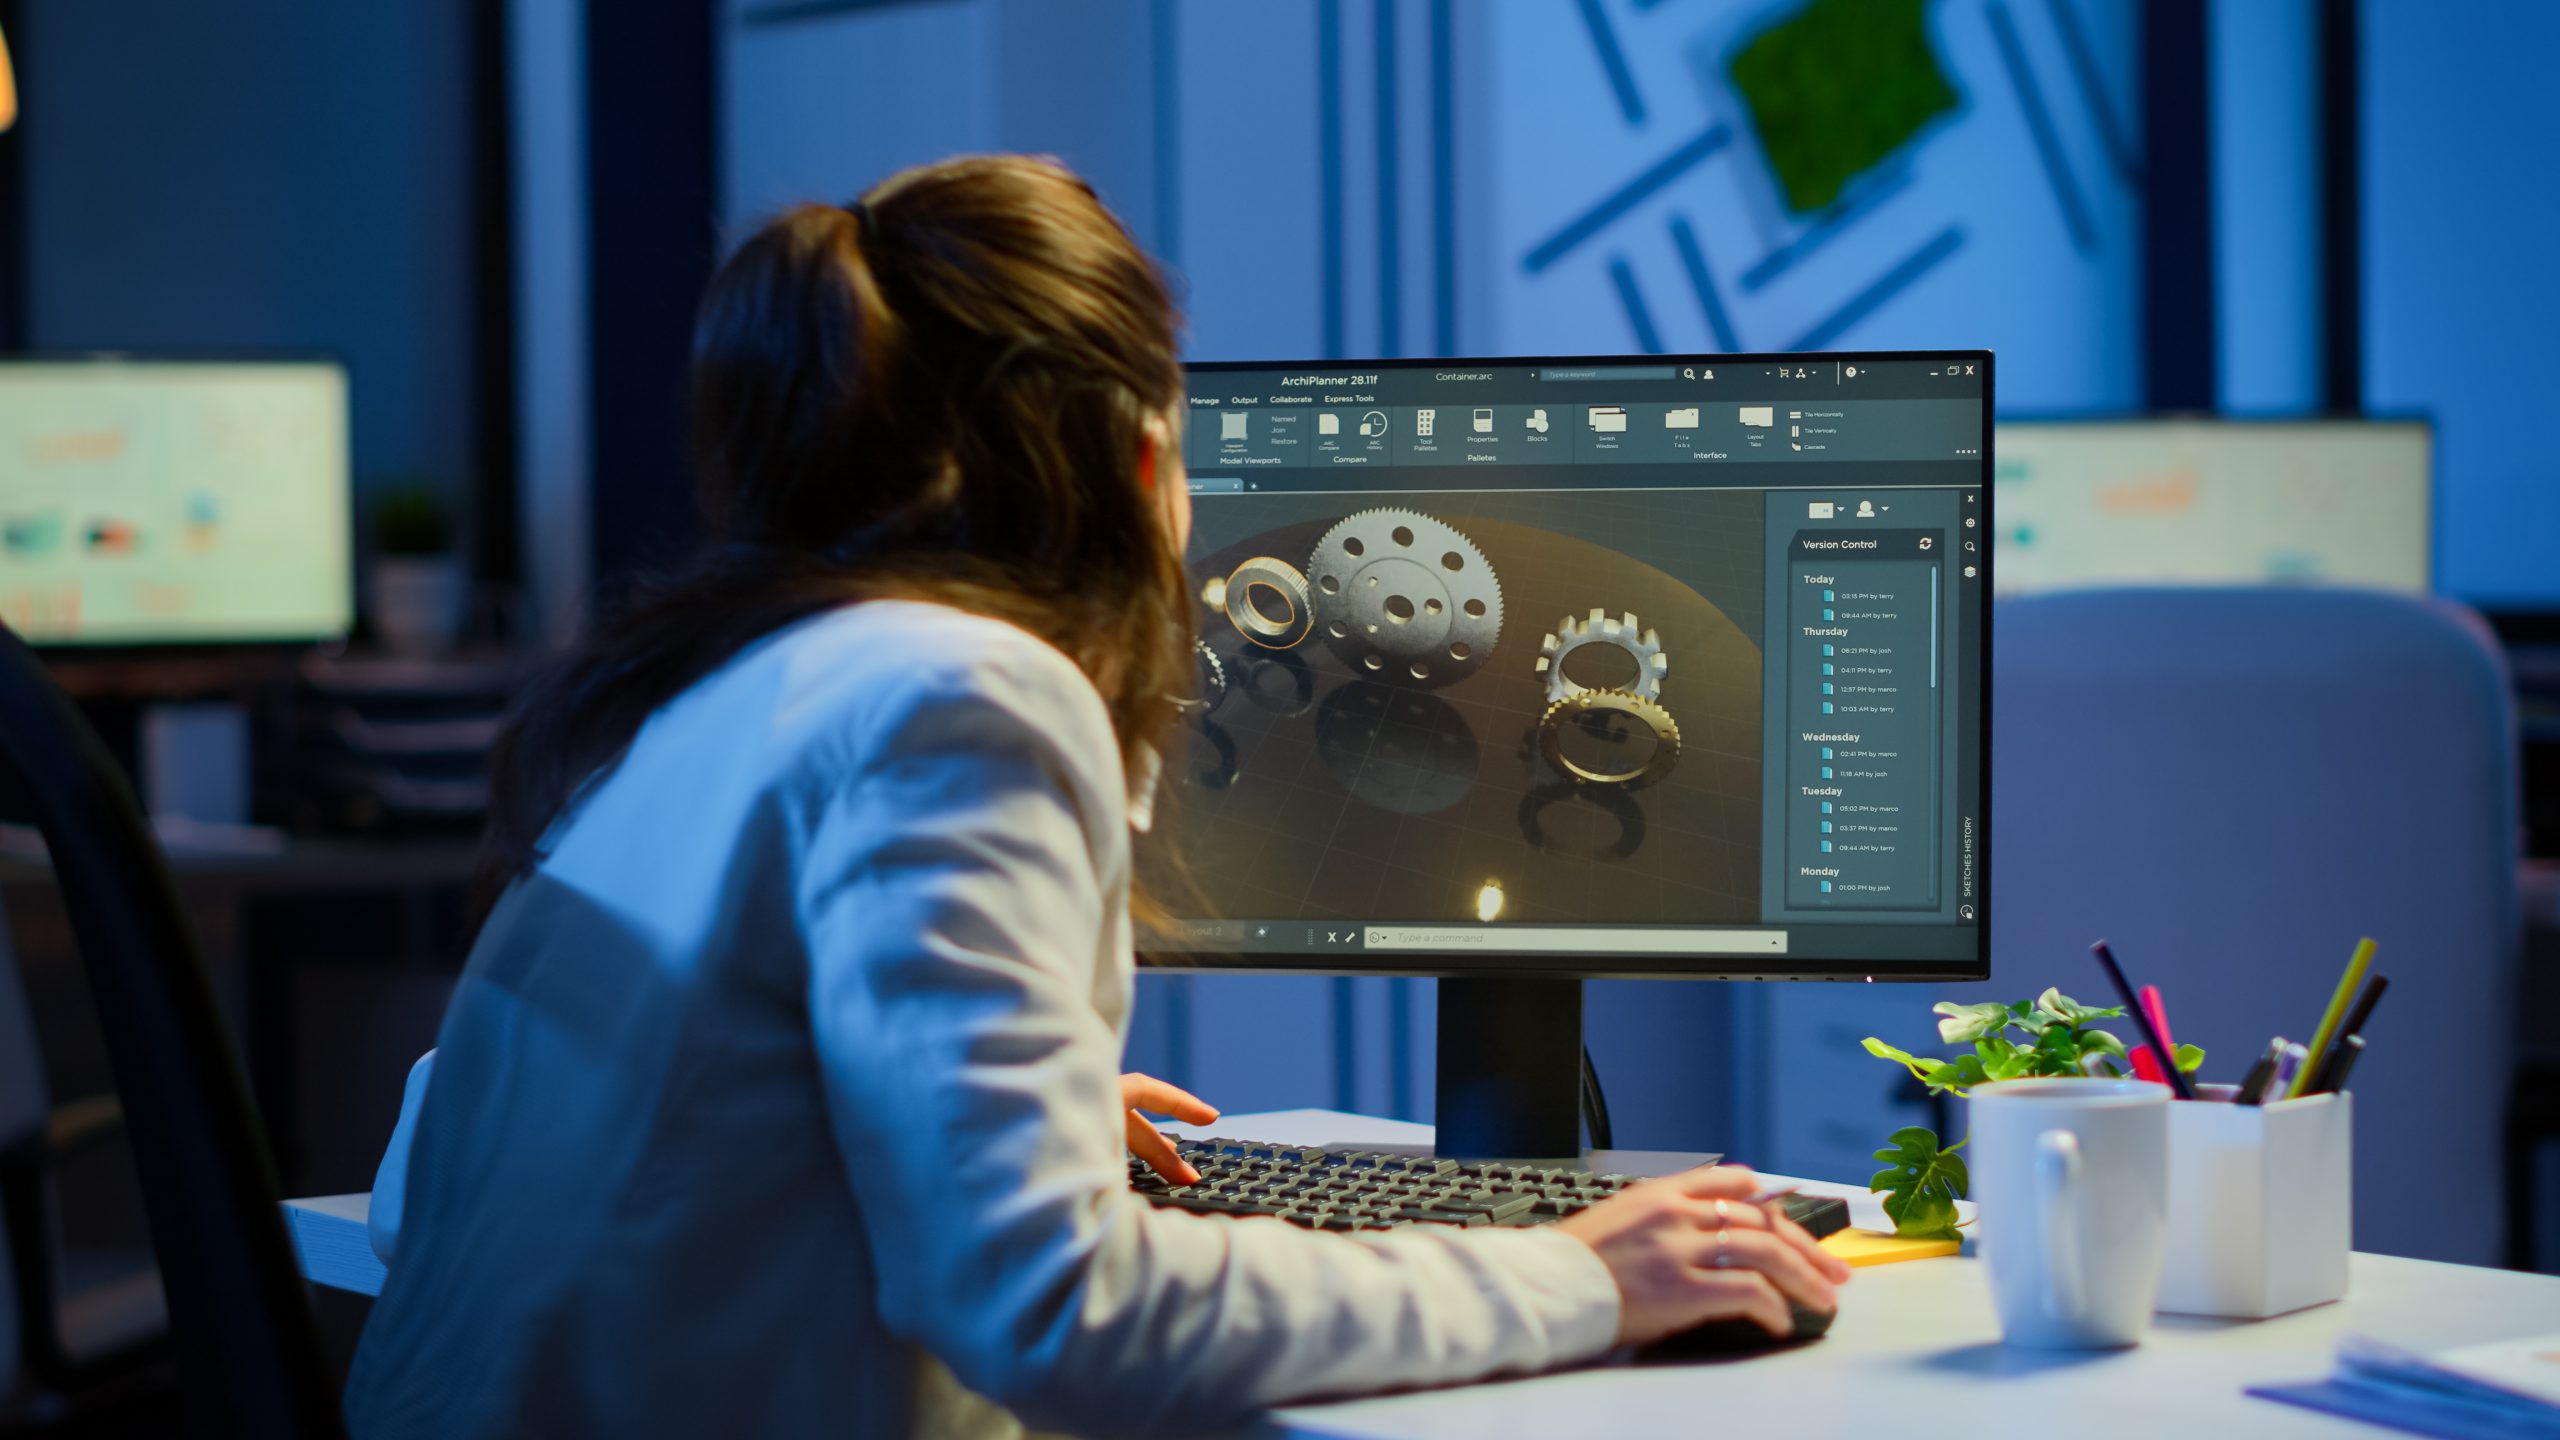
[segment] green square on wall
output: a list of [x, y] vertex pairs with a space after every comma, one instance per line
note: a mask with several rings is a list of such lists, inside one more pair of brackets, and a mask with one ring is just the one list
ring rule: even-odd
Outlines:
[[1961, 103], [1940, 67], [1927, 33], [1927, 0], [1811, 0], [1800, 9], [1752, 38], [1731, 58], [1727, 73], [1746, 107], [1788, 208], [1799, 214], [1828, 208], [1855, 181], [1916, 136], [1930, 121]]

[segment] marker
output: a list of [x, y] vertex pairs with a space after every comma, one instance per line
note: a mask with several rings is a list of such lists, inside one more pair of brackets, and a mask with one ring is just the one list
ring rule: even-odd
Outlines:
[[2291, 1098], [2293, 1087], [2305, 1069], [2308, 1050], [2304, 1045], [2288, 1043], [2284, 1046], [2277, 1065], [2275, 1079], [2271, 1091], [2278, 1099]]
[[[2376, 942], [2369, 937], [2360, 940], [2351, 957], [2309, 1046], [2309, 1054], [2324, 1057], [2332, 1040], [2338, 1033], [2341, 1019], [2362, 980], [2376, 948]], [[2303, 1094], [2312, 1077], [2307, 1071], [2296, 1076], [2285, 1098], [2296, 1098]]]
[[2261, 1105], [2274, 1081], [2279, 1061], [2287, 1043], [2282, 1037], [2276, 1037], [2246, 1073], [2235, 1094], [2235, 1103], [2252, 1106]]
[[2329, 1094], [2343, 1091], [2349, 1074], [2365, 1049], [2364, 1037], [2349, 1034], [2343, 1038], [2333, 1050], [2317, 1081], [2310, 1087], [2309, 1094]]
[[2102, 940], [2091, 945], [2091, 952], [2104, 969], [2125, 1007], [2135, 1020], [2146, 1041], [2157, 1054], [2173, 1091], [2179, 1099], [2192, 1101], [2197, 1098], [2192, 1083], [2174, 1064], [2174, 1053], [2167, 1047], [2111, 951], [2106, 941]]

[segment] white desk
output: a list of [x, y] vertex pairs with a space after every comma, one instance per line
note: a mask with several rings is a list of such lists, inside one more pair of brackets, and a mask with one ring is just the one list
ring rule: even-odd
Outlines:
[[[2359, 1253], [2347, 1300], [2271, 1320], [2244, 1322], [2163, 1316], [2140, 1348], [2099, 1354], [2013, 1351], [2001, 1346], [1986, 1287], [1970, 1257], [1922, 1261], [1857, 1270], [1827, 1339], [1794, 1351], [1658, 1365], [1614, 1361], [1558, 1374], [1274, 1411], [1263, 1434], [1389, 1440], [1478, 1440], [1486, 1434], [1582, 1434], [1658, 1425], [1681, 1435], [1712, 1430], [1737, 1434], [1968, 1433], [1987, 1424], [2029, 1425], [2044, 1416], [2076, 1436], [2250, 1435], [2253, 1440], [2395, 1434], [2242, 1394], [2248, 1384], [2315, 1379], [2328, 1373], [2336, 1336], [2350, 1329], [2426, 1351], [2560, 1329], [2560, 1279]], [[365, 1196], [286, 1202], [305, 1276], [318, 1283], [377, 1294], [382, 1280], [364, 1235]], [[1431, 1127], [1314, 1109], [1226, 1116], [1211, 1127], [1168, 1127], [1295, 1143], [1373, 1148], [1430, 1143]], [[1689, 1158], [1672, 1152], [1596, 1152], [1596, 1166], [1633, 1173], [1668, 1173]], [[1808, 1190], [1848, 1196], [1856, 1224], [1884, 1228], [1879, 1202], [1855, 1186], [1808, 1183]]]

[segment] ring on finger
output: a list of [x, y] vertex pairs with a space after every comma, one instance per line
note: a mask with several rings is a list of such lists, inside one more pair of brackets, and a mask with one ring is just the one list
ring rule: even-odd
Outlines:
[[1713, 1267], [1720, 1270], [1729, 1268], [1730, 1262], [1728, 1246], [1729, 1235], [1720, 1228], [1716, 1235], [1716, 1245], [1711, 1263]]
[[1730, 1221], [1728, 1202], [1722, 1198], [1716, 1198], [1713, 1203], [1713, 1207], [1716, 1220], [1717, 1229], [1721, 1231], [1729, 1225]]

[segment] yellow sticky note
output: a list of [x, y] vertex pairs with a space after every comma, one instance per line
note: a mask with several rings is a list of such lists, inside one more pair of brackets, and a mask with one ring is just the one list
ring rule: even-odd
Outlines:
[[1822, 1248], [1852, 1267], [1864, 1267], [1959, 1254], [1962, 1241], [1955, 1239], [1906, 1239], [1890, 1233], [1856, 1228], [1836, 1232], [1818, 1242]]

